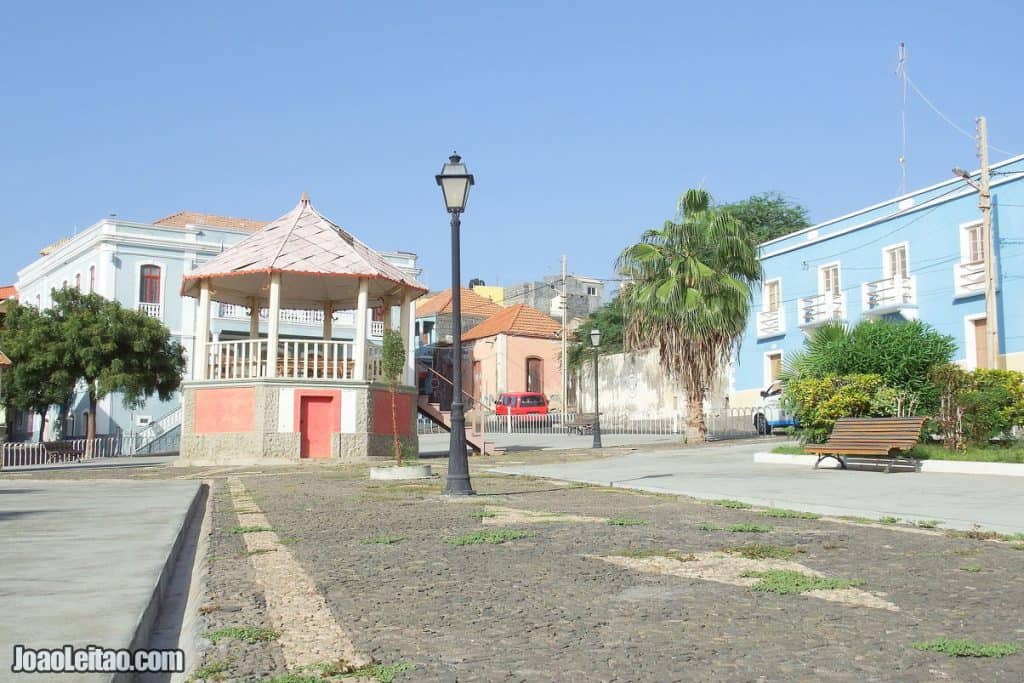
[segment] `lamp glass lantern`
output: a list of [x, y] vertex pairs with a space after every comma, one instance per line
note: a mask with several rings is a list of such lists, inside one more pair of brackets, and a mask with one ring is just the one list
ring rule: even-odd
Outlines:
[[600, 329], [595, 328], [591, 330], [590, 335], [592, 346], [596, 348], [600, 346], [601, 338], [602, 334]]
[[446, 208], [449, 213], [460, 213], [464, 211], [468, 199], [469, 189], [474, 183], [474, 176], [470, 174], [457, 153], [453, 153], [449, 158], [448, 162], [444, 164], [440, 174], [436, 176], [436, 182], [442, 189]]

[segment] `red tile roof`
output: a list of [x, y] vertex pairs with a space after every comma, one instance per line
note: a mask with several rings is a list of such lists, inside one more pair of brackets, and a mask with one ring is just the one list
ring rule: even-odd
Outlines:
[[256, 232], [266, 225], [266, 222], [259, 221], [243, 218], [237, 218], [187, 211], [182, 211], [153, 221], [153, 225], [183, 228], [189, 225], [199, 225], [214, 228], [220, 228], [250, 232]]
[[462, 337], [463, 341], [471, 341], [501, 334], [507, 334], [512, 336], [533, 337], [552, 339], [557, 339], [562, 326], [552, 318], [537, 310], [525, 304], [519, 304], [507, 308], [467, 331]]
[[[480, 316], [493, 316], [504, 310], [500, 305], [496, 304], [467, 288], [461, 288], [461, 312], [464, 314]], [[452, 290], [448, 289], [434, 296], [423, 300], [417, 305], [416, 316], [434, 315], [438, 313], [451, 313]]]
[[0, 301], [10, 299], [17, 298], [17, 291], [15, 285], [7, 285], [5, 286], [0, 286]]

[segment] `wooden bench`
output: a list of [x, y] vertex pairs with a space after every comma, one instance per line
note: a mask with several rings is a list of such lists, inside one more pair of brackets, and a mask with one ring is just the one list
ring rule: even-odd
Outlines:
[[72, 447], [72, 443], [56, 441], [54, 442], [44, 442], [43, 445], [46, 455], [46, 461], [50, 463], [67, 462], [77, 462], [81, 460], [83, 454]]
[[592, 432], [596, 417], [596, 413], [579, 413], [570, 421], [565, 423], [565, 426], [571, 431], [582, 435], [587, 434]]
[[805, 446], [805, 452], [819, 455], [814, 468], [825, 458], [834, 457], [843, 469], [847, 468], [843, 456], [859, 456], [893, 458], [899, 451], [910, 451], [919, 440], [920, 432], [925, 421], [925, 417], [909, 417], [899, 418], [842, 418], [837, 421], [826, 443]]

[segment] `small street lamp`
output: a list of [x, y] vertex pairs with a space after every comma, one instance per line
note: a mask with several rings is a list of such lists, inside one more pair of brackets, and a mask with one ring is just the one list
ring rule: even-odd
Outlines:
[[470, 188], [474, 183], [473, 175], [469, 174], [459, 155], [454, 152], [435, 179], [442, 190], [446, 209], [451, 216], [452, 297], [451, 301], [453, 322], [452, 367], [453, 396], [452, 400], [448, 470], [444, 494], [452, 496], [474, 495], [470, 480], [466, 444], [466, 435], [462, 385], [461, 321], [460, 216], [465, 208]]
[[594, 383], [594, 398], [595, 418], [593, 428], [593, 442], [592, 447], [596, 449], [602, 447], [601, 439], [600, 420], [599, 393], [598, 360], [601, 337], [601, 329], [593, 328], [590, 333], [591, 342], [594, 349], [594, 363], [593, 367]]

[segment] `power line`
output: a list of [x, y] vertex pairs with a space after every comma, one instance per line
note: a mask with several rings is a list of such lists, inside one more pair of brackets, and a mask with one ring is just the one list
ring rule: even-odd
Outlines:
[[[976, 140], [975, 134], [968, 131], [958, 125], [938, 108], [921, 90], [911, 78], [906, 74], [905, 67], [903, 73], [903, 77], [914, 91], [925, 103], [936, 114], [956, 131], [972, 140]], [[1015, 153], [1000, 148], [990, 144], [987, 146], [991, 149], [1009, 156], [1015, 156]]]

